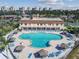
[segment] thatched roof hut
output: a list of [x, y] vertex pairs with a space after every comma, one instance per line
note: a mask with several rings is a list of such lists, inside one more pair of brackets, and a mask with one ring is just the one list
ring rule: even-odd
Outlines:
[[24, 46], [22, 45], [18, 45], [20, 46], [16, 46], [14, 50], [14, 52], [21, 52], [23, 50]]
[[41, 50], [35, 53], [34, 52], [34, 56], [37, 58], [40, 58], [47, 57], [48, 53], [48, 51], [43, 49], [41, 49]]

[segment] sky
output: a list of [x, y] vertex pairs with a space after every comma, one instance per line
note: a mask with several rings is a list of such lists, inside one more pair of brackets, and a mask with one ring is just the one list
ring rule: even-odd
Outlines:
[[25, 8], [30, 7], [38, 7], [36, 8], [40, 7], [42, 8], [43, 7], [51, 7], [53, 9], [74, 9], [79, 8], [79, 0], [0, 0], [0, 7], [3, 6], [9, 7], [12, 6], [16, 8], [21, 7], [27, 7]]

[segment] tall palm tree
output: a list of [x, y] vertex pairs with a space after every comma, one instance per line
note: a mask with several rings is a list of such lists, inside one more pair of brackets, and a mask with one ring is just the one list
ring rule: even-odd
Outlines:
[[48, 10], [48, 14], [46, 15], [51, 16], [51, 9], [53, 8], [49, 8]]
[[10, 42], [3, 37], [0, 37], [0, 41], [2, 42], [2, 46], [0, 48], [1, 49], [3, 50], [1, 51], [6, 50], [6, 56], [3, 52], [2, 54], [8, 59], [8, 46], [7, 48], [8, 43]]
[[39, 7], [39, 12], [38, 10], [39, 14], [39, 18], [40, 17], [41, 9], [41, 7]]
[[35, 14], [36, 12], [36, 7], [32, 8], [32, 14]]
[[46, 12], [47, 8], [45, 6], [42, 11], [43, 15], [46, 15]]

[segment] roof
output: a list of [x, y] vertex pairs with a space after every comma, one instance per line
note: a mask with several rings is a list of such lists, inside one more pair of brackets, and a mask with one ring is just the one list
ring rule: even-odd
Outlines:
[[21, 20], [30, 20], [30, 18], [23, 17]]
[[20, 20], [47, 20], [52, 21], [50, 20], [55, 21], [64, 21], [62, 19], [58, 18], [49, 18], [45, 17], [47, 18], [43, 17], [33, 17], [33, 19], [27, 18], [25, 17]]
[[21, 20], [20, 23], [29, 24], [63, 24], [65, 22], [63, 21], [58, 21], [46, 20], [47, 21], [43, 20]]
[[34, 18], [31, 20], [47, 20], [52, 21], [50, 20], [55, 21], [63, 21], [59, 18]]

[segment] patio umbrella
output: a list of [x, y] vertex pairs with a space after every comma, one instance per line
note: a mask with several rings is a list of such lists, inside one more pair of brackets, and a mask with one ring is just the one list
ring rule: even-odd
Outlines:
[[23, 50], [24, 46], [22, 45], [18, 45], [20, 46], [16, 46], [14, 50], [14, 52], [21, 52]]
[[63, 49], [66, 49], [67, 45], [64, 43], [62, 43], [61, 46]]
[[48, 51], [43, 49], [41, 49], [41, 50], [37, 52], [34, 54], [36, 58], [42, 58], [47, 57], [48, 53]]
[[66, 49], [67, 45], [65, 43], [61, 43], [61, 44], [56, 46], [56, 49], [61, 50]]

